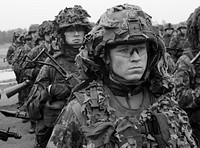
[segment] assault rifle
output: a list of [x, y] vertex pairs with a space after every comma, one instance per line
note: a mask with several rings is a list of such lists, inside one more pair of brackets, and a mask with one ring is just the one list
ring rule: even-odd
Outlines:
[[[67, 80], [73, 77], [73, 75], [66, 71], [54, 58], [55, 57], [53, 57], [44, 49], [37, 55], [39, 56], [35, 57], [32, 61], [31, 58], [26, 55], [27, 59], [30, 59], [25, 61], [28, 62], [37, 64], [48, 65], [54, 67], [65, 79], [66, 80]], [[47, 57], [55, 64], [48, 63], [50, 62], [45, 62], [37, 60], [44, 54], [48, 56]], [[26, 69], [26, 67], [22, 67], [25, 69]]]
[[[44, 49], [32, 60], [31, 59], [31, 58], [26, 55], [25, 54], [25, 59], [24, 57], [23, 61], [26, 60], [26, 62], [31, 62], [29, 63], [37, 64], [48, 65], [53, 67], [64, 77], [66, 81], [72, 78], [73, 76], [73, 74], [68, 74], [70, 73], [66, 71], [52, 56]], [[25, 81], [21, 83], [11, 87], [4, 89], [4, 91], [7, 97], [9, 98], [11, 97], [20, 91], [26, 88], [32, 84], [33, 82], [29, 80], [25, 80]], [[44, 54], [48, 55], [47, 56], [54, 64], [49, 63], [51, 62], [45, 62], [37, 60]], [[24, 67], [21, 69], [25, 69], [32, 68], [34, 67]]]
[[3, 130], [0, 129], [0, 140], [7, 141], [9, 137], [10, 138], [21, 139], [22, 136], [16, 133], [8, 131], [11, 129], [9, 127], [7, 131]]
[[21, 111], [14, 111], [4, 110], [0, 110], [0, 111], [4, 116], [8, 117], [12, 117], [24, 119], [29, 119], [29, 116], [27, 112]]

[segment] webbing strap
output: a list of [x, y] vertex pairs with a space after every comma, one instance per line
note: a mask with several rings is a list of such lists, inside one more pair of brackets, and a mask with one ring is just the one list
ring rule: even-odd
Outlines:
[[81, 106], [79, 102], [78, 101], [73, 105], [72, 109], [74, 112], [81, 125], [84, 125], [86, 123], [86, 119], [85, 118], [81, 112]]

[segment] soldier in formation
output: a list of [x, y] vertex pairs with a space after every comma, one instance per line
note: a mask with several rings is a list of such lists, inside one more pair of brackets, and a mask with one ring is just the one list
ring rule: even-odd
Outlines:
[[79, 54], [77, 55], [76, 60], [81, 72], [87, 76], [84, 82], [77, 86], [73, 91], [70, 97], [71, 101], [63, 109], [57, 121], [47, 146], [49, 148], [63, 148], [67, 147], [76, 148], [80, 147], [95, 148], [158, 148], [165, 148], [169, 147], [173, 148], [182, 147], [195, 148], [197, 147], [193, 137], [187, 114], [183, 110], [179, 108], [174, 96], [171, 92], [172, 87], [167, 77], [163, 71], [167, 61], [163, 60], [163, 64], [159, 64], [165, 53], [165, 47], [162, 41], [155, 34], [152, 27], [151, 17], [138, 6], [134, 5], [125, 4], [113, 7], [107, 10], [100, 18], [97, 25], [88, 33]]
[[[15, 56], [13, 58], [13, 64], [15, 68], [16, 69], [17, 69], [19, 77], [18, 83], [20, 83], [24, 82], [26, 78], [24, 74], [24, 69], [22, 67], [24, 60], [25, 56], [35, 47], [35, 38], [38, 31], [38, 25], [32, 24], [34, 25], [30, 25], [28, 32], [27, 31], [24, 35], [23, 45], [18, 47]], [[27, 97], [30, 90], [28, 86], [26, 89], [20, 91], [18, 97], [20, 101], [19, 109], [24, 103]]]
[[[30, 80], [32, 82], [31, 86], [30, 84], [27, 90], [27, 94], [25, 97], [24, 105], [19, 109], [21, 110], [25, 110], [26, 104], [28, 99], [32, 94], [32, 90], [31, 92], [32, 86], [43, 64], [36, 63], [38, 62], [36, 61], [42, 62], [43, 62], [46, 60], [47, 56], [45, 53], [40, 53], [44, 50], [51, 55], [55, 54], [54, 53], [54, 51], [52, 47], [51, 46], [51, 36], [54, 31], [54, 25], [53, 21], [44, 21], [38, 28], [38, 35], [35, 40], [35, 47], [31, 51], [27, 53], [23, 63], [22, 66], [23, 71], [24, 69], [24, 77], [26, 80]], [[35, 122], [33, 121], [31, 121], [31, 126], [29, 130], [29, 133], [34, 133], [35, 131]], [[42, 55], [36, 59], [35, 59], [38, 55]], [[33, 61], [34, 59], [35, 61]]]
[[186, 24], [184, 21], [182, 24], [181, 22], [178, 26], [177, 31], [177, 35], [171, 39], [170, 43], [169, 44], [169, 48], [175, 52], [170, 52], [172, 53], [171, 55], [175, 63], [176, 63], [179, 58], [182, 54], [184, 50], [185, 49], [189, 47], [189, 44], [186, 37], [186, 28], [187, 30]]
[[171, 23], [168, 23], [165, 27], [164, 31], [165, 29], [165, 34], [163, 35], [163, 39], [166, 47], [168, 48], [169, 46], [169, 44], [172, 38], [172, 33], [174, 29], [174, 28]]
[[[186, 34], [191, 48], [187, 48], [177, 62], [177, 69], [175, 73], [175, 81], [176, 87], [175, 89], [177, 97], [177, 101], [180, 107], [184, 109], [187, 113], [189, 117], [192, 129], [193, 129], [193, 133], [197, 139], [198, 143], [200, 142], [200, 89], [200, 59], [198, 55], [200, 51], [200, 27], [199, 29], [200, 23], [200, 7], [199, 7], [195, 9], [195, 10], [188, 19], [187, 22], [187, 32]], [[191, 60], [195, 58], [197, 60]]]
[[36, 121], [36, 127], [35, 131], [36, 139], [35, 148], [45, 148], [51, 134], [56, 119], [64, 105], [67, 103], [67, 98], [70, 94], [73, 87], [80, 83], [81, 79], [75, 62], [75, 56], [79, 53], [79, 49], [84, 39], [85, 34], [91, 30], [91, 26], [88, 20], [89, 14], [80, 6], [76, 5], [73, 7], [67, 7], [63, 10], [61, 10], [54, 20], [57, 34], [59, 48], [60, 52], [53, 55], [53, 61], [50, 57], [45, 61], [49, 65], [44, 65], [41, 69], [36, 79], [32, 89], [32, 95], [28, 98], [27, 107], [28, 112], [29, 116], [32, 120]]
[[[9, 48], [7, 52], [7, 56], [6, 57], [9, 64], [12, 65], [12, 68], [15, 74], [16, 78], [16, 80], [18, 84], [22, 82], [21, 74], [20, 63], [21, 53], [21, 49], [24, 45], [24, 41], [26, 32], [22, 30], [16, 30], [13, 34], [13, 42]], [[22, 92], [20, 91], [18, 95], [18, 100], [17, 105], [18, 103], [20, 107], [23, 103]]]

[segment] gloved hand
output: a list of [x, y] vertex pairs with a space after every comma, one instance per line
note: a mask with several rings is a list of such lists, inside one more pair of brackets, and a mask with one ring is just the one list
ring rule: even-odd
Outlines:
[[48, 86], [47, 91], [52, 97], [52, 99], [64, 100], [65, 99], [68, 97], [69, 97], [71, 91], [71, 87], [70, 89], [69, 84], [63, 83], [53, 83], [55, 84], [50, 84], [52, 85]]
[[26, 78], [30, 80], [35, 81], [35, 79], [36, 79], [38, 74], [40, 70], [39, 68], [36, 68], [32, 69], [27, 69], [24, 71], [24, 75]]

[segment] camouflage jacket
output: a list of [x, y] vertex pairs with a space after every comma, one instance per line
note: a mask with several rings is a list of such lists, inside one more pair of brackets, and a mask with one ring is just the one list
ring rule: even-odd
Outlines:
[[[162, 95], [158, 98], [151, 94], [146, 87], [143, 87], [143, 101], [141, 107], [138, 109], [131, 109], [120, 105], [112, 91], [101, 82], [96, 82], [94, 81], [77, 91], [74, 91], [73, 95], [73, 99], [62, 111], [54, 128], [53, 132], [47, 145], [47, 148], [120, 148], [162, 148], [171, 147], [169, 148], [185, 147], [190, 148], [197, 147], [191, 134], [191, 130], [186, 113], [178, 107], [173, 98], [169, 98], [168, 95]], [[150, 122], [155, 121], [157, 122]]]
[[[49, 64], [48, 65], [44, 65], [39, 72], [34, 84], [28, 97], [27, 105], [29, 113], [29, 116], [32, 116], [32, 119], [35, 120], [40, 120], [42, 115], [41, 112], [42, 112], [41, 109], [43, 109], [44, 105], [48, 100], [44, 101], [43, 95], [42, 97], [43, 90], [46, 90], [49, 85], [54, 84], [65, 84], [72, 88], [78, 84], [79, 82], [79, 74], [77, 70], [77, 65], [76, 67], [75, 62], [69, 61], [69, 57], [66, 55], [59, 52], [55, 55], [53, 57], [58, 64], [65, 70], [66, 74], [62, 73], [64, 74], [59, 73], [58, 70], [62, 72], [62, 71], [53, 61], [48, 58], [46, 59], [45, 63]], [[67, 100], [62, 100], [64, 104], [64, 102]], [[50, 65], [54, 65], [56, 67], [54, 67]], [[55, 103], [58, 100], [54, 100]], [[68, 76], [68, 78], [70, 79], [66, 80]]]
[[169, 45], [169, 48], [177, 49], [181, 49], [184, 50], [184, 49], [189, 47], [189, 44], [185, 36], [181, 34], [178, 34], [178, 35], [172, 38]]
[[169, 44], [171, 40], [172, 36], [171, 34], [165, 34], [163, 37], [164, 42], [166, 47], [169, 47]]
[[16, 53], [14, 54], [13, 61], [13, 66], [16, 67], [21, 68], [22, 64], [23, 64], [23, 60], [24, 56], [30, 52], [32, 48], [32, 47], [27, 44], [25, 44], [20, 46], [16, 49]]
[[10, 66], [13, 62], [13, 58], [17, 48], [18, 48], [19, 45], [17, 44], [12, 43], [9, 47], [7, 53], [6, 58], [9, 65], [10, 63]]
[[171, 51], [170, 53], [175, 63], [176, 62], [177, 62], [178, 59], [182, 54], [184, 50], [185, 49], [189, 47], [189, 44], [186, 38], [183, 34], [178, 34], [178, 35], [172, 38], [169, 44], [169, 49], [170, 47]]
[[184, 55], [181, 56], [177, 62], [177, 66], [176, 71], [174, 76], [175, 78], [175, 90], [177, 97], [176, 97], [179, 104], [181, 108], [186, 109], [196, 108], [198, 106], [196, 103], [196, 99], [200, 97], [200, 58], [198, 58], [192, 65], [190, 62], [194, 57], [194, 56], [190, 48], [188, 48]]
[[[24, 70], [24, 75], [29, 78], [33, 76], [33, 75], [37, 75], [39, 71], [39, 69], [44, 65], [40, 64], [33, 63], [29, 62], [35, 59], [33, 58], [35, 58], [40, 54], [43, 49], [46, 51], [48, 51], [48, 50], [44, 44], [39, 45], [41, 46], [36, 46], [35, 48], [31, 49], [32, 50], [28, 53], [24, 63], [23, 62], [22, 67], [25, 71]], [[37, 61], [44, 62], [46, 60], [47, 56], [44, 52], [37, 60]], [[54, 53], [50, 53], [51, 56]], [[35, 71], [37, 71], [37, 74], [35, 74]]]

